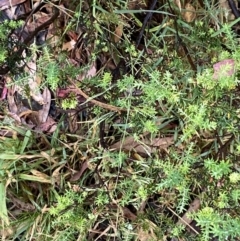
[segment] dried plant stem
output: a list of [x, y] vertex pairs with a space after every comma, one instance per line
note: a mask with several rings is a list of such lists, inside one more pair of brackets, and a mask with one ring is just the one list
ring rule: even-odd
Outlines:
[[111, 105], [95, 100], [96, 99], [91, 99], [91, 97], [90, 97], [86, 94], [78, 87], [77, 86], [73, 81], [69, 79], [70, 83], [76, 88], [76, 92], [85, 98], [90, 102], [96, 105], [105, 109], [109, 109], [108, 110], [121, 113], [122, 112], [126, 112], [127, 110], [123, 108], [118, 107]]

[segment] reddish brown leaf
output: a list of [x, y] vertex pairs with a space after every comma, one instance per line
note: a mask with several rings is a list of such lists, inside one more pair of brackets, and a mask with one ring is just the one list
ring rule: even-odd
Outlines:
[[84, 161], [79, 171], [73, 174], [73, 175], [70, 180], [70, 182], [72, 182], [76, 181], [80, 179], [82, 175], [88, 167], [88, 162], [86, 161]]
[[1, 0], [0, 3], [0, 10], [3, 10], [8, 8], [11, 7], [15, 6], [26, 1], [27, 0]]
[[4, 85], [1, 95], [0, 100], [2, 100], [6, 99], [6, 98], [8, 91], [8, 90], [5, 84]]
[[48, 115], [46, 122], [43, 123], [38, 126], [37, 129], [42, 131], [45, 132], [52, 133], [56, 128], [56, 122], [49, 116]]
[[117, 150], [121, 149], [125, 150], [130, 151], [134, 150], [135, 152], [143, 154], [149, 154], [155, 152], [157, 148], [166, 148], [173, 144], [174, 142], [174, 138], [172, 137], [155, 138], [151, 140], [150, 139], [144, 137], [149, 133], [144, 133], [143, 137], [140, 141], [136, 141], [135, 142], [134, 137], [130, 136], [126, 138], [125, 139], [113, 144], [111, 147], [111, 149]]

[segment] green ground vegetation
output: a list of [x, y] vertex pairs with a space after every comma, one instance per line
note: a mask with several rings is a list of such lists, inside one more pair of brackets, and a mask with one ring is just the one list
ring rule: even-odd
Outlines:
[[[40, 47], [29, 46], [29, 56], [37, 55], [38, 75], [45, 79], [40, 88], [49, 87], [54, 94], [57, 88], [65, 88], [72, 84], [68, 80], [73, 80], [87, 71], [96, 63], [97, 73], [92, 77], [76, 82], [76, 86], [90, 97], [85, 103], [79, 103], [77, 94], [73, 93], [63, 100], [56, 100], [56, 105], [65, 111], [59, 118], [56, 130], [52, 134], [31, 130], [23, 125], [18, 125], [7, 115], [5, 107], [1, 107], [2, 114], [1, 131], [12, 130], [14, 135], [0, 137], [0, 197], [1, 235], [6, 240], [65, 240], [69, 241], [82, 240], [197, 240], [209, 241], [215, 238], [219, 240], [240, 240], [240, 164], [239, 160], [240, 150], [239, 128], [240, 118], [240, 87], [239, 82], [240, 56], [239, 37], [236, 29], [239, 24], [239, 19], [229, 20], [219, 4], [208, 1], [191, 1], [195, 15], [190, 21], [186, 16], [183, 2], [181, 10], [175, 1], [158, 1], [150, 19], [144, 27], [150, 3], [137, 1], [136, 6], [132, 7], [133, 1], [108, 1], [94, 0], [92, 1], [71, 1], [67, 4], [66, 25], [56, 33], [57, 39], [54, 43], [50, 40]], [[10, 21], [0, 25], [0, 64], [12, 66], [9, 75], [16, 75], [18, 66], [13, 52], [9, 51], [9, 33], [24, 23]], [[69, 52], [60, 49], [70, 31], [79, 33], [81, 28], [81, 35], [78, 46], [82, 46], [80, 63], [77, 67], [70, 61]], [[78, 129], [72, 132], [68, 126], [71, 117], [66, 112], [80, 107], [82, 108], [77, 117]], [[187, 211], [195, 200], [199, 200], [200, 206], [191, 212]], [[218, 70], [214, 69], [213, 65], [225, 60], [230, 60]], [[92, 102], [93, 99], [105, 104], [116, 109], [108, 108]], [[181, 222], [185, 213], [192, 222]], [[61, 11], [61, 7], [55, 1], [54, 6]]]

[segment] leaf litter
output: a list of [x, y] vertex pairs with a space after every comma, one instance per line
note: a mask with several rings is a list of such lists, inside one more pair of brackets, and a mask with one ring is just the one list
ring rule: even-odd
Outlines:
[[[23, 103], [24, 98], [20, 99], [16, 98], [17, 94], [26, 98], [26, 94], [23, 86], [15, 85], [15, 80], [11, 77], [6, 75], [3, 89], [1, 95], [1, 100], [7, 100], [8, 104], [7, 115], [15, 121], [18, 126], [26, 126], [31, 129], [40, 133], [53, 134], [57, 129], [59, 118], [50, 114], [52, 105], [56, 99], [63, 99], [67, 98], [72, 94], [76, 94], [80, 105], [90, 103], [107, 111], [111, 111], [120, 114], [127, 109], [111, 105], [99, 99], [94, 98], [84, 90], [79, 87], [79, 82], [96, 77], [99, 71], [97, 61], [90, 61], [92, 53], [90, 49], [85, 50], [84, 55], [82, 45], [78, 41], [79, 32], [70, 31], [66, 33], [67, 38], [60, 47], [56, 44], [60, 39], [57, 33], [58, 28], [54, 23], [50, 23], [42, 30], [38, 32], [38, 41], [43, 45], [47, 42], [54, 48], [56, 48], [56, 53], [61, 50], [67, 52], [66, 60], [72, 64], [77, 66], [86, 65], [90, 66], [85, 71], [77, 75], [75, 79], [66, 77], [70, 83], [68, 86], [57, 88], [53, 94], [51, 89], [46, 86], [43, 90], [40, 85], [45, 81], [38, 77], [37, 55], [35, 55], [31, 60], [27, 59], [26, 52], [22, 52], [23, 62], [19, 63], [19, 67], [24, 67], [25, 71], [29, 74], [25, 84], [28, 86], [28, 104]], [[132, 136], [128, 136], [108, 146], [111, 151], [119, 151], [134, 152], [142, 156], [146, 155], [150, 156], [162, 149], [167, 149], [174, 146], [175, 140], [173, 135], [163, 137], [159, 136], [150, 139], [150, 132], [141, 133], [138, 141]], [[19, 175], [19, 179], [50, 185], [55, 184], [59, 189], [61, 186], [62, 171], [69, 172], [64, 169], [68, 166], [62, 163], [53, 170], [52, 174], [47, 174], [42, 170], [31, 169], [28, 174], [24, 173]], [[51, 20], [54, 10], [53, 4], [46, 4], [45, 9], [29, 14], [34, 18], [28, 19], [23, 31], [22, 41]], [[18, 9], [23, 5], [26, 11], [31, 11], [38, 7], [41, 3], [37, 0], [32, 8], [28, 0], [0, 1], [0, 9], [5, 11], [6, 16], [11, 19], [16, 19], [27, 12], [22, 12]], [[148, 219], [145, 220], [149, 227], [147, 231], [138, 225], [134, 227], [137, 231], [137, 239], [141, 241], [154, 240], [158, 239], [154, 231], [156, 224]], [[82, 179], [85, 173], [91, 170], [90, 165], [91, 157], [87, 160], [81, 161], [81, 165], [70, 168], [73, 176], [67, 181], [74, 183]], [[212, 78], [217, 79], [222, 77], [221, 69], [228, 65], [229, 67], [224, 76], [233, 76], [235, 68], [234, 60], [227, 59], [213, 65], [214, 74]], [[175, 1], [175, 3], [181, 13], [184, 20], [188, 23], [192, 22], [197, 18], [196, 10], [189, 2], [183, 7], [180, 1]], [[71, 134], [76, 134], [79, 128], [77, 124], [79, 121], [78, 110], [65, 111], [57, 110], [67, 116], [70, 123], [67, 127]], [[188, 214], [196, 211], [200, 208], [200, 203], [199, 199], [194, 199], [185, 213], [179, 218], [176, 224], [181, 224], [188, 226], [194, 220], [188, 219]], [[7, 192], [7, 195], [16, 206], [24, 211], [32, 211], [36, 209], [29, 199], [25, 202]], [[115, 44], [118, 44], [124, 36], [124, 25], [119, 21], [113, 30], [113, 39]], [[128, 207], [124, 207], [117, 203], [117, 208], [120, 208], [122, 214], [126, 220], [136, 221], [137, 217]], [[132, 1], [130, 9], [146, 8], [146, 5], [139, 1]], [[68, 16], [64, 5], [58, 5], [65, 22]], [[98, 238], [106, 235], [110, 233], [111, 227], [110, 224], [105, 230], [101, 230]], [[28, 159], [43, 158], [41, 155], [37, 156], [14, 156], [13, 154], [12, 159], [24, 157]], [[5, 223], [9, 224], [8, 216], [5, 209], [0, 214], [4, 215]], [[116, 60], [108, 61], [106, 65], [111, 63], [113, 69], [117, 68]], [[34, 100], [41, 106], [36, 111], [33, 107]], [[3, 236], [7, 236], [14, 231], [5, 229]], [[147, 53], [153, 55], [154, 51], [146, 48]], [[51, 156], [47, 153], [45, 158], [50, 162]], [[2, 190], [1, 195], [5, 193], [5, 188], [1, 185]], [[90, 146], [87, 155], [92, 156]], [[4, 208], [6, 198], [4, 196], [2, 200]], [[117, 235], [117, 230], [113, 226], [114, 235]], [[144, 50], [140, 43], [138, 48]], [[56, 22], [60, 25], [60, 17]], [[30, 41], [32, 46], [36, 43]], [[47, 210], [46, 205], [42, 210]], [[97, 232], [97, 224], [94, 231]], [[61, 23], [65, 26], [67, 22]], [[67, 147], [71, 146], [66, 144]]]

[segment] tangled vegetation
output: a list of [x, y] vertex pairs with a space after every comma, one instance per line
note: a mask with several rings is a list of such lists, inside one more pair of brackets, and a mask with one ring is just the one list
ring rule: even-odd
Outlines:
[[[40, 12], [52, 11], [48, 25], [39, 26], [21, 41], [14, 41], [14, 35], [18, 37], [28, 16], [32, 16], [33, 12], [17, 16], [15, 20], [4, 20], [0, 26], [0, 73], [9, 89], [14, 85], [21, 87], [21, 103], [32, 107], [31, 116], [39, 110], [33, 107], [46, 87], [51, 91], [51, 106], [48, 114], [54, 122], [55, 129], [50, 132], [51, 126], [44, 130], [43, 123], [35, 123], [28, 114], [17, 112], [13, 116], [8, 98], [1, 97], [0, 175], [1, 229], [2, 240], [138, 240], [142, 241], [153, 240], [220, 240], [240, 240], [240, 167], [239, 163], [240, 147], [239, 131], [240, 115], [240, 87], [239, 82], [240, 52], [238, 31], [239, 17], [231, 15], [232, 9], [215, 1], [152, 1], [94, 1], [42, 1]], [[34, 72], [22, 62], [36, 64], [36, 76], [41, 79], [38, 85], [38, 93], [33, 93], [29, 81]], [[47, 29], [48, 33], [43, 41], [39, 33]]]

